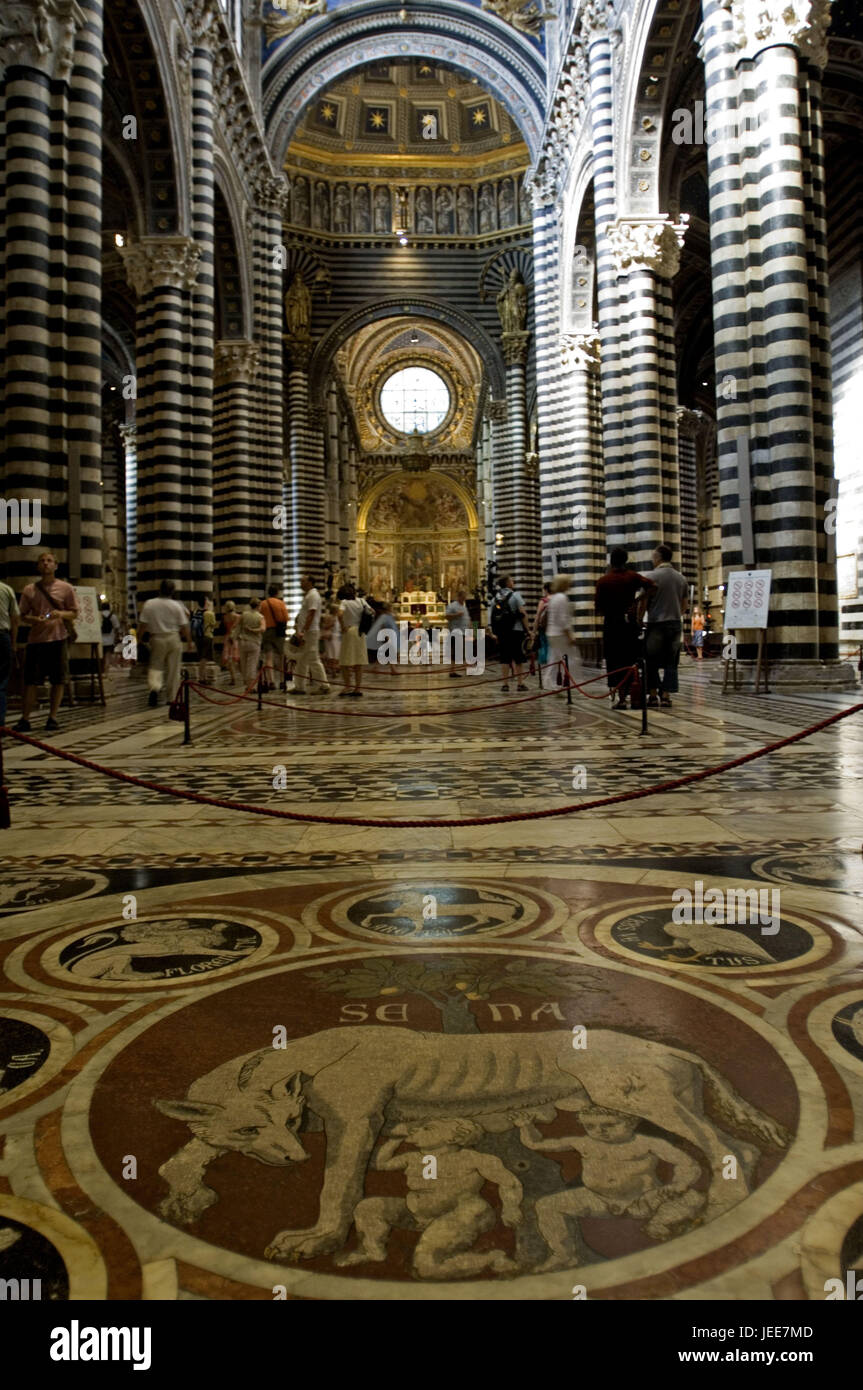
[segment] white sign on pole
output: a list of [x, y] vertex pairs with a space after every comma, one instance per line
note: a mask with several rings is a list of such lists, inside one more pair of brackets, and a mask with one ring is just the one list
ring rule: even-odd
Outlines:
[[725, 600], [723, 626], [726, 631], [753, 629], [764, 629], [768, 626], [769, 606], [772, 571], [742, 571], [729, 574]]
[[79, 612], [75, 621], [76, 635], [76, 645], [101, 645], [101, 616], [98, 591], [91, 588], [74, 587]]

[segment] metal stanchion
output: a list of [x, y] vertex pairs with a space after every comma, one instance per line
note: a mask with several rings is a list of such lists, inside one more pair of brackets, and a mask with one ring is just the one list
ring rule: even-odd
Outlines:
[[10, 828], [11, 824], [11, 815], [7, 789], [5, 783], [3, 757], [3, 735], [0, 731], [0, 829]]
[[190, 692], [188, 671], [184, 670], [182, 671], [184, 699], [183, 700], [183, 716], [184, 728], [183, 747], [192, 743], [190, 725]]
[[258, 711], [262, 711], [263, 681], [263, 667], [259, 666], [258, 670], [257, 687], [257, 707]]
[[638, 666], [641, 685], [641, 696], [642, 726], [640, 731], [640, 735], [645, 735], [648, 733], [647, 710], [647, 687], [646, 658], [643, 651], [638, 660]]
[[563, 658], [563, 662], [565, 670], [566, 680], [567, 705], [572, 705], [571, 687], [571, 683], [568, 658], [568, 654], [564, 654]]

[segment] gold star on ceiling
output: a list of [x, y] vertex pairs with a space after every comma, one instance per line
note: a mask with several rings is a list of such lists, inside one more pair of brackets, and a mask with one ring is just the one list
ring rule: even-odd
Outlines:
[[474, 125], [481, 126], [485, 124], [486, 120], [486, 113], [484, 109], [480, 107], [475, 109], [472, 114], [472, 118]]
[[378, 129], [384, 128], [385, 124], [385, 113], [381, 111], [373, 111], [370, 115], [370, 122], [373, 128]]
[[327, 102], [321, 107], [320, 114], [321, 119], [327, 122], [332, 122], [335, 118], [335, 108]]

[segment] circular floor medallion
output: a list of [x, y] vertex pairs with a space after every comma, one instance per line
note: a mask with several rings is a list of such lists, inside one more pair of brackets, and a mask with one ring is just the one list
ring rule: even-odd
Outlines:
[[[781, 1164], [797, 1121], [797, 1096], [789, 1070], [762, 1032], [722, 1007], [662, 979], [636, 979], [627, 971], [491, 947], [479, 952], [453, 950], [357, 955], [283, 970], [217, 990], [181, 1007], [165, 1005], [128, 1039], [118, 1038], [100, 1075], [82, 1076], [81, 1086], [95, 1084], [85, 1126], [97, 1160], [83, 1184], [116, 1219], [154, 1222], [147, 1244], [156, 1249], [158, 1222], [173, 1227], [167, 1247], [177, 1257], [235, 1278], [238, 1257], [253, 1284], [300, 1288], [309, 1297], [397, 1297], [403, 1289], [474, 1279], [491, 1289], [573, 1266], [597, 1268], [715, 1226], [713, 1245], [724, 1241], [724, 1222]], [[125, 1153], [139, 1156], [135, 1188], [119, 1181]], [[740, 1169], [731, 1183], [716, 1178], [730, 1151]], [[587, 1028], [586, 1048], [574, 1046], [574, 1026]]]
[[43, 964], [50, 974], [86, 985], [115, 986], [122, 981], [124, 988], [179, 981], [188, 982], [236, 967], [268, 952], [276, 940], [276, 934], [260, 925], [255, 926], [210, 913], [190, 912], [168, 916], [143, 918], [82, 932], [56, 943], [44, 953]]
[[107, 885], [107, 879], [100, 875], [70, 872], [65, 870], [27, 869], [14, 869], [4, 868], [0, 891], [0, 914], [10, 914], [29, 911], [59, 903], [87, 897], [102, 891]]
[[645, 959], [674, 968], [685, 967], [716, 970], [751, 970], [766, 971], [807, 964], [826, 955], [832, 942], [825, 932], [802, 920], [795, 920], [784, 914], [765, 931], [761, 925], [738, 921], [733, 923], [675, 922], [672, 917], [673, 906], [668, 900], [662, 907], [646, 905], [606, 915], [596, 927], [596, 937], [617, 954]]

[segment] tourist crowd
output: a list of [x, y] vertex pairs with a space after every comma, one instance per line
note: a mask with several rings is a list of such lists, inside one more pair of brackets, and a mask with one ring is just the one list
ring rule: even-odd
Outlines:
[[[371, 662], [396, 674], [396, 665], [384, 656], [399, 629], [389, 603], [369, 598], [349, 583], [339, 588], [333, 601], [322, 597], [312, 574], [301, 577], [303, 600], [292, 621], [277, 584], [270, 584], [265, 598], [252, 597], [242, 606], [226, 600], [221, 610], [221, 664], [231, 685], [283, 688], [292, 698], [314, 693], [326, 696], [340, 672], [343, 698], [361, 698], [363, 670]], [[671, 548], [660, 544], [652, 554], [653, 568], [643, 573], [630, 568], [625, 548], [611, 549], [609, 568], [596, 585], [595, 608], [602, 620], [604, 657], [615, 709], [623, 709], [639, 695], [636, 665], [643, 649], [649, 704], [670, 707], [677, 683], [684, 617], [689, 607], [689, 585], [672, 563]], [[68, 650], [79, 609], [73, 587], [56, 576], [57, 560], [49, 551], [38, 557], [39, 578], [23, 590], [19, 603], [11, 587], [0, 582], [0, 725], [5, 722], [7, 690], [20, 621], [30, 626], [23, 664], [22, 716], [14, 728], [28, 732], [41, 685], [47, 680], [51, 690], [47, 731], [58, 729], [57, 716], [68, 677]], [[570, 575], [560, 574], [547, 584], [532, 620], [511, 576], [501, 578], [490, 601], [483, 632], [494, 642], [502, 673], [502, 691], [526, 691], [525, 668], [538, 669], [545, 689], [565, 686], [564, 667], [574, 668], [577, 659]], [[178, 600], [174, 582], [167, 577], [141, 608], [134, 634], [139, 656], [146, 651], [149, 706], [173, 699], [179, 686], [184, 651], [194, 644], [199, 683], [212, 684], [218, 677], [215, 643], [219, 622], [211, 599], [205, 594], [191, 610]], [[449, 633], [465, 635], [475, 624], [463, 589], [445, 607]], [[120, 640], [120, 624], [108, 605], [103, 606], [102, 653], [110, 653]], [[706, 623], [697, 607], [691, 621], [694, 652], [702, 658]]]

